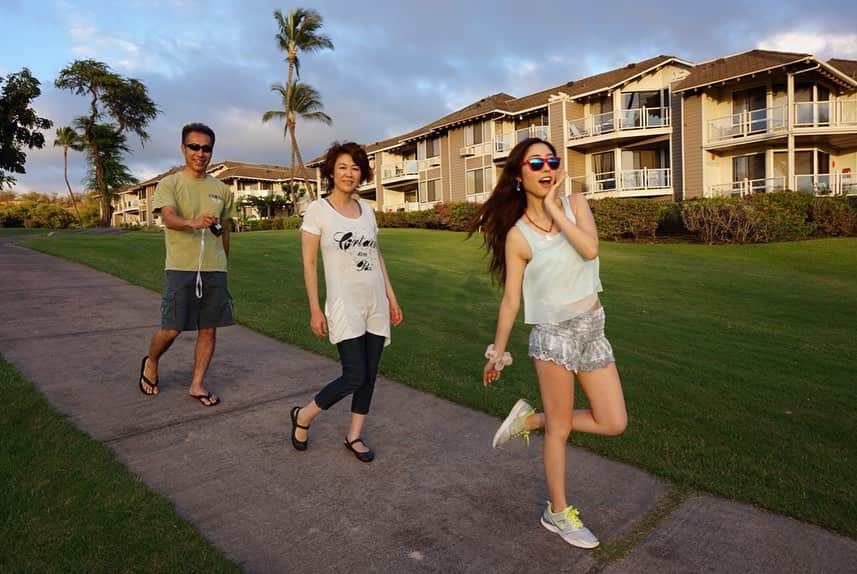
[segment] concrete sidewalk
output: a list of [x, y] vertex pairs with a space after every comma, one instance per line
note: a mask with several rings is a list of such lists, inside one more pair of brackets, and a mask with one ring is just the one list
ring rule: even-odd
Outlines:
[[[493, 451], [489, 443], [499, 420], [381, 378], [365, 436], [379, 455], [373, 464], [360, 464], [341, 444], [348, 423], [348, 400], [314, 422], [309, 450], [301, 454], [290, 447], [288, 409], [309, 399], [326, 382], [338, 375], [339, 364], [238, 326], [221, 330], [208, 381], [224, 402], [208, 410], [186, 396], [191, 370], [194, 334], [183, 335], [161, 362], [161, 394], [144, 398], [135, 384], [140, 362], [159, 317], [159, 295], [89, 268], [25, 249], [0, 238], [0, 354], [24, 374], [58, 410], [94, 438], [108, 444], [121, 461], [155, 491], [173, 501], [179, 513], [227, 556], [249, 572], [610, 572], [848, 572], [857, 564], [857, 541], [749, 506], [709, 496], [691, 497], [623, 559], [601, 566], [589, 551], [574, 549], [538, 525], [545, 498], [540, 462], [541, 438], [536, 436], [530, 449], [520, 444]], [[603, 542], [630, 532], [668, 490], [665, 484], [641, 470], [569, 447], [569, 499], [581, 507], [584, 520]]]

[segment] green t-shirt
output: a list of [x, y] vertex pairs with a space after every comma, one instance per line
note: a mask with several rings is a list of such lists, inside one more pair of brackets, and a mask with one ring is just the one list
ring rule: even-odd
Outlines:
[[[209, 175], [199, 179], [188, 176], [183, 172], [178, 172], [162, 179], [157, 185], [154, 197], [153, 212], [158, 212], [164, 205], [175, 208], [177, 215], [183, 218], [192, 219], [204, 213], [214, 214], [224, 226], [228, 224], [227, 220], [236, 217], [233, 193], [223, 182]], [[196, 271], [198, 267], [203, 230], [175, 230], [167, 228], [165, 232], [166, 258], [165, 270]], [[207, 228], [204, 232], [204, 246], [201, 271], [227, 271], [227, 260], [221, 237], [216, 237]]]

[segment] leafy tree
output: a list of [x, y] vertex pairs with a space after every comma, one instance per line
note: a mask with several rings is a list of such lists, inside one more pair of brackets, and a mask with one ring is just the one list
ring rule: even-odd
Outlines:
[[81, 219], [80, 213], [77, 202], [69, 182], [68, 175], [68, 150], [83, 151], [83, 143], [79, 135], [73, 127], [67, 126], [56, 129], [56, 137], [54, 141], [54, 147], [63, 147], [64, 161], [64, 177], [78, 220]]
[[[290, 92], [296, 87], [296, 81], [300, 76], [300, 67], [299, 52], [311, 53], [325, 49], [335, 49], [332, 41], [320, 31], [323, 25], [323, 19], [317, 11], [309, 9], [298, 8], [293, 10], [286, 16], [278, 9], [274, 11], [274, 17], [279, 30], [275, 36], [279, 49], [285, 53], [285, 59], [288, 65], [287, 78], [285, 85], [286, 91], [283, 99], [285, 115], [289, 119], [292, 108], [288, 107], [294, 100]], [[297, 140], [292, 131], [290, 167], [294, 171], [296, 155], [303, 173], [303, 163], [297, 145]], [[285, 130], [292, 130], [293, 125], [286, 121]]]
[[45, 142], [44, 135], [38, 130], [46, 130], [51, 128], [53, 124], [50, 120], [37, 116], [35, 111], [30, 107], [31, 102], [41, 94], [39, 80], [33, 76], [26, 67], [19, 72], [5, 77], [0, 76], [0, 130], [0, 189], [7, 185], [11, 187], [16, 181], [9, 173], [26, 173], [25, 169], [26, 155], [22, 149], [23, 147], [41, 149]]
[[[263, 123], [275, 119], [284, 120], [284, 137], [291, 136], [292, 164], [294, 167], [294, 156], [297, 156], [301, 175], [305, 176], [303, 163], [296, 137], [296, 121], [298, 117], [305, 120], [322, 122], [329, 125], [333, 122], [329, 115], [322, 111], [323, 107], [319, 93], [313, 87], [301, 82], [296, 82], [291, 90], [286, 90], [281, 83], [276, 83], [271, 86], [271, 90], [279, 93], [282, 99], [283, 110], [267, 110], [262, 117]], [[296, 189], [294, 179], [296, 170], [292, 166], [289, 184], [290, 191]], [[287, 98], [292, 99], [287, 102]]]
[[[145, 128], [159, 113], [157, 106], [149, 97], [145, 85], [136, 79], [125, 78], [111, 71], [108, 65], [98, 61], [89, 59], [75, 61], [61, 71], [55, 82], [56, 87], [69, 90], [78, 95], [87, 95], [90, 100], [89, 115], [78, 118], [76, 127], [87, 151], [87, 157], [90, 162], [91, 180], [99, 196], [101, 211], [101, 226], [109, 226], [111, 218], [111, 199], [118, 187], [114, 184], [131, 176], [122, 162], [122, 154], [129, 151], [125, 141], [125, 132], [132, 132], [139, 136], [142, 146], [148, 138]], [[106, 116], [116, 124], [99, 123]], [[113, 147], [103, 152], [99, 146], [103, 143]], [[107, 166], [108, 157], [113, 164]], [[107, 129], [114, 134], [108, 136]]]
[[241, 200], [243, 205], [254, 207], [259, 213], [261, 218], [273, 218], [278, 210], [283, 210], [289, 207], [289, 202], [283, 195], [258, 196], [250, 195]]

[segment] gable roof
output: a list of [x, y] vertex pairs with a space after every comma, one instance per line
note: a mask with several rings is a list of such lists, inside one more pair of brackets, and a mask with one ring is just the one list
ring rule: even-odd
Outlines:
[[697, 64], [686, 78], [673, 84], [672, 91], [678, 92], [703, 86], [773, 69], [780, 68], [788, 65], [805, 61], [813, 56], [803, 53], [778, 52], [763, 50], [752, 50], [750, 51]]
[[[222, 161], [209, 166], [208, 173], [221, 180], [232, 178], [242, 178], [259, 180], [278, 181], [286, 180], [291, 178], [293, 170], [282, 166], [230, 161]], [[301, 179], [313, 179], [313, 173], [305, 169], [301, 175], [296, 168], [295, 169], [295, 177]]]
[[560, 93], [576, 98], [616, 88], [635, 78], [671, 62], [692, 66], [690, 62], [668, 55], [660, 55], [640, 62], [632, 63], [622, 67], [557, 86], [518, 98], [502, 92], [488, 96], [420, 128], [398, 137], [400, 143], [416, 139], [432, 132], [488, 116], [512, 115], [548, 106], [550, 96]]
[[827, 63], [831, 66], [837, 69], [843, 73], [854, 79], [857, 79], [857, 60], [837, 59], [830, 59]]

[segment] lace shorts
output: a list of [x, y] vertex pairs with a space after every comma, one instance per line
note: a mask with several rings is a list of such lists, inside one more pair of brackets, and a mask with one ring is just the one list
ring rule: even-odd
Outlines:
[[612, 347], [604, 334], [605, 316], [603, 307], [599, 307], [557, 324], [538, 324], [533, 327], [529, 336], [529, 356], [536, 359], [550, 361], [563, 366], [567, 369], [576, 373], [581, 371], [586, 372], [605, 367], [614, 362]]

